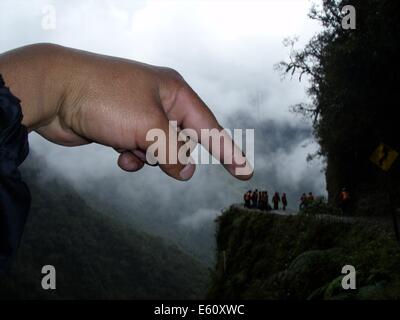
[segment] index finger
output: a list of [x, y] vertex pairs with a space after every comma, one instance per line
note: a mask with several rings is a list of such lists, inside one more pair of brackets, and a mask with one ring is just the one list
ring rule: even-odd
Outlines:
[[221, 126], [212, 112], [197, 94], [191, 89], [189, 85], [184, 85], [177, 91], [172, 105], [167, 108], [166, 112], [169, 119], [177, 121], [179, 126], [185, 129], [191, 129], [195, 130], [199, 142], [204, 146], [206, 150], [222, 163], [229, 173], [241, 180], [247, 180], [251, 178], [253, 174], [253, 169], [241, 150], [234, 142], [227, 132]]

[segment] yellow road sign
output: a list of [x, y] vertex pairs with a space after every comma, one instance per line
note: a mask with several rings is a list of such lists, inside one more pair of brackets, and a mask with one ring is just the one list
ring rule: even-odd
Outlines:
[[391, 148], [383, 143], [381, 143], [375, 150], [372, 154], [370, 158], [370, 160], [384, 171], [388, 171], [391, 167], [396, 159], [399, 155], [399, 153], [395, 150]]

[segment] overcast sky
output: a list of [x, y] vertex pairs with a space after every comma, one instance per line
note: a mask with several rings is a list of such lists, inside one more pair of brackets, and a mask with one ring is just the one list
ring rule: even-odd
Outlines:
[[1, 0], [0, 23], [0, 52], [24, 45], [39, 42], [50, 42], [85, 50], [137, 60], [152, 64], [168, 66], [178, 70], [216, 114], [223, 125], [238, 128], [254, 128], [256, 132], [256, 158], [254, 179], [250, 182], [239, 182], [230, 177], [221, 168], [200, 166], [192, 180], [186, 183], [172, 181], [169, 177], [164, 176], [158, 168], [146, 168], [139, 173], [131, 174], [123, 172], [117, 167], [117, 153], [104, 147], [94, 145], [70, 149], [50, 144], [35, 134], [30, 134], [31, 148], [45, 155], [52, 172], [66, 176], [79, 189], [86, 190], [103, 181], [107, 192], [112, 193], [113, 199], [121, 199], [128, 206], [149, 194], [158, 194], [157, 203], [165, 214], [175, 214], [177, 201], [182, 204], [184, 217], [180, 221], [189, 225], [214, 216], [218, 209], [235, 201], [239, 202], [245, 189], [255, 187], [283, 191], [291, 189], [291, 207], [297, 207], [297, 193], [301, 191], [313, 191], [318, 194], [324, 193], [325, 183], [319, 162], [306, 163], [306, 155], [316, 150], [310, 134], [310, 124], [289, 112], [289, 106], [307, 100], [304, 90], [306, 83], [298, 83], [297, 79], [282, 81], [280, 74], [274, 71], [274, 64], [287, 58], [288, 50], [281, 44], [285, 37], [300, 36], [299, 46], [305, 43], [321, 27], [306, 16], [312, 3], [306, 0], [224, 1], [188, 1], [76, 0], [72, 1], [30, 0]]

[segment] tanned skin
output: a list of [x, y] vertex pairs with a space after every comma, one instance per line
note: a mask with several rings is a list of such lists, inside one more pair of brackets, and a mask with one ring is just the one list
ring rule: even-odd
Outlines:
[[[35, 131], [51, 142], [66, 146], [78, 146], [94, 142], [113, 148], [120, 153], [118, 164], [123, 170], [133, 172], [141, 169], [145, 163], [145, 151], [152, 142], [145, 139], [149, 129], [158, 128], [168, 132], [170, 120], [177, 121], [179, 127], [194, 129], [200, 138], [200, 129], [222, 129], [212, 112], [185, 81], [180, 74], [173, 69], [149, 65], [134, 61], [95, 54], [51, 44], [35, 44], [0, 54], [0, 72], [12, 93], [20, 99], [23, 113], [23, 124], [27, 127], [29, 132]], [[159, 164], [164, 173], [178, 180], [189, 180], [195, 171], [195, 164], [167, 164]], [[231, 174], [235, 176], [235, 168], [239, 165], [234, 163], [224, 165]], [[234, 152], [231, 150], [223, 150], [219, 155], [210, 150], [216, 158], [223, 160], [223, 152]], [[247, 175], [236, 176], [242, 180], [250, 179], [252, 171]]]

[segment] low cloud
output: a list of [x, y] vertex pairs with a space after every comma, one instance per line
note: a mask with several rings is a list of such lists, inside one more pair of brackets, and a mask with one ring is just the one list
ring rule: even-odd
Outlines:
[[[289, 106], [307, 100], [304, 83], [293, 81], [282, 81], [281, 75], [273, 71], [273, 65], [286, 58], [288, 53], [281, 41], [288, 36], [301, 35], [299, 45], [304, 44], [319, 28], [316, 22], [306, 18], [311, 2], [298, 0], [276, 1], [120, 1], [77, 1], [45, 0], [27, 1], [3, 0], [0, 15], [1, 34], [0, 51], [4, 51], [23, 45], [38, 42], [50, 42], [105, 54], [176, 68], [210, 107], [222, 124], [228, 128], [255, 129], [255, 176], [250, 182], [237, 181], [218, 165], [200, 165], [191, 181], [184, 183], [172, 180], [157, 168], [147, 167], [135, 174], [124, 173], [117, 166], [117, 152], [103, 146], [93, 145], [75, 148], [60, 147], [46, 141], [35, 133], [30, 135], [31, 148], [45, 157], [45, 175], [63, 176], [83, 195], [91, 205], [115, 210], [126, 219], [137, 222], [147, 230], [162, 234], [166, 230], [173, 230], [178, 224], [193, 230], [214, 218], [222, 208], [241, 201], [243, 192], [251, 188], [266, 189], [271, 192], [277, 190], [288, 193], [289, 205], [296, 208], [299, 193], [309, 191], [319, 194], [325, 193], [325, 182], [321, 162], [307, 163], [306, 156], [319, 148], [313, 141], [311, 125], [288, 111]], [[48, 32], [41, 29], [42, 7], [49, 4], [54, 5], [57, 15], [57, 28]]]
[[201, 208], [196, 210], [193, 214], [190, 214], [181, 218], [179, 222], [181, 225], [189, 227], [193, 229], [198, 229], [204, 224], [209, 222], [217, 217], [219, 213], [214, 209], [207, 209]]

